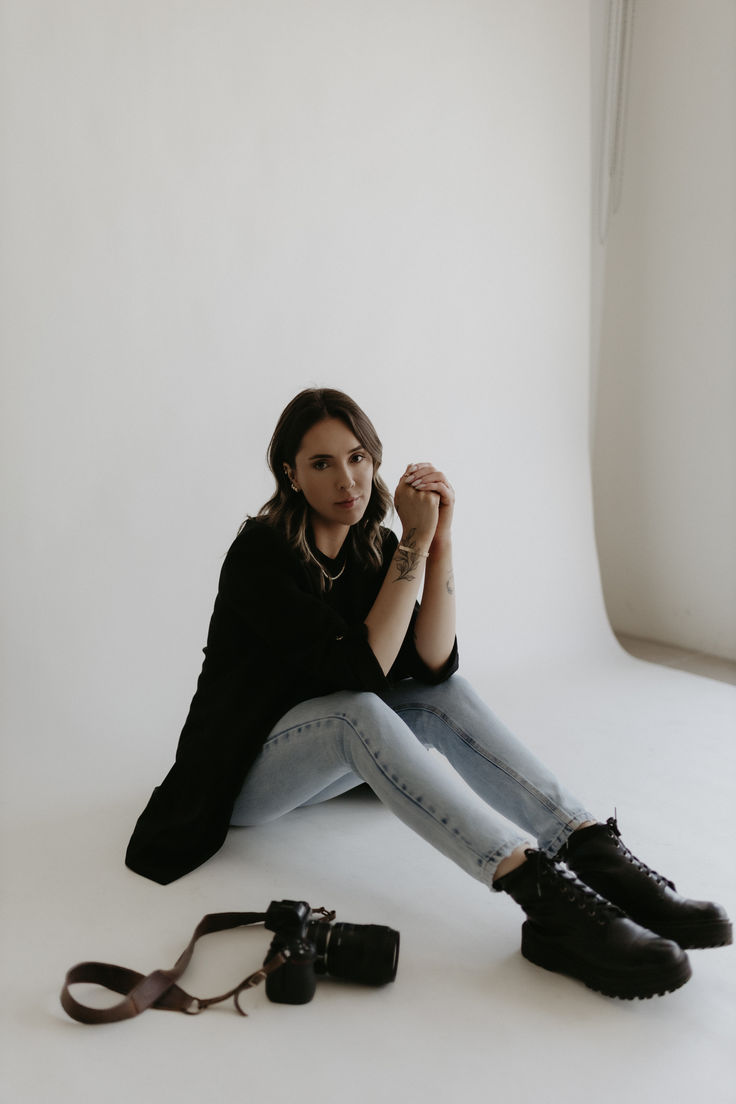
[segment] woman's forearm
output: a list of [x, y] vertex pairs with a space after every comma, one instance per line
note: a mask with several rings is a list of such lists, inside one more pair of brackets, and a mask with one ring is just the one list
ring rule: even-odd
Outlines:
[[384, 673], [388, 674], [399, 652], [409, 625], [419, 591], [431, 535], [422, 536], [417, 534], [416, 529], [410, 529], [403, 534], [376, 599], [365, 621], [368, 631], [368, 642]]
[[434, 541], [427, 564], [423, 594], [415, 629], [415, 641], [418, 654], [431, 670], [439, 670], [449, 658], [454, 644], [456, 632], [456, 612], [451, 540], [448, 538], [439, 545]]

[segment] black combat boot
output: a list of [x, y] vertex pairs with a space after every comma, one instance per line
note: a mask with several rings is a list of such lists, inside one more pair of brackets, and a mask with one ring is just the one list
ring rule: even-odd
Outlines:
[[726, 945], [732, 943], [732, 927], [725, 911], [717, 904], [686, 899], [677, 894], [675, 885], [637, 859], [621, 840], [616, 818], [610, 817], [606, 823], [580, 829], [572, 834], [556, 859], [563, 859], [582, 881], [622, 909], [640, 925], [678, 943], [681, 948], [701, 948]]
[[577, 978], [590, 988], [609, 996], [625, 999], [646, 998], [671, 992], [683, 985], [692, 974], [686, 954], [673, 942], [662, 939], [628, 918], [622, 910], [601, 897], [564, 868], [537, 850], [528, 849], [526, 862], [494, 883], [494, 888], [508, 893], [525, 911], [527, 919], [522, 926], [521, 954], [530, 961], [547, 969]]

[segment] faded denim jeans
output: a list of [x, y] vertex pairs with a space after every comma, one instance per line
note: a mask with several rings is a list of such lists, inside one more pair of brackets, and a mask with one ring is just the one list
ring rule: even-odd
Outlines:
[[[539, 760], [498, 720], [465, 679], [456, 675], [433, 687], [408, 679], [382, 697], [368, 692], [339, 692], [299, 703], [276, 723], [247, 777], [234, 806], [231, 824], [250, 827], [271, 821], [296, 808], [325, 801], [366, 781], [381, 801], [407, 825], [473, 877], [490, 886], [498, 863], [526, 841], [532, 841], [550, 857], [555, 854], [578, 825], [594, 819]], [[440, 751], [453, 770], [427, 749]]]

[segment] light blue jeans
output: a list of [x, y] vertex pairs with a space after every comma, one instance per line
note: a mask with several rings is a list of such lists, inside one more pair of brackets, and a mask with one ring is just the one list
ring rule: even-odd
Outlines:
[[[516, 848], [531, 838], [547, 855], [554, 855], [577, 826], [595, 819], [491, 712], [466, 680], [456, 675], [433, 687], [409, 679], [382, 698], [367, 692], [339, 692], [300, 703], [278, 721], [246, 778], [230, 821], [234, 826], [255, 826], [273, 820], [293, 809], [334, 798], [365, 781], [385, 805], [418, 834], [473, 877], [490, 886], [498, 864]], [[428, 752], [428, 748], [441, 752], [447, 764]]]

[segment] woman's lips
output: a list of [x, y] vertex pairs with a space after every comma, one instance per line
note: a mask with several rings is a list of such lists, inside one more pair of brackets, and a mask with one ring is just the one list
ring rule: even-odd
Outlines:
[[337, 507], [348, 510], [352, 508], [359, 500], [359, 496], [351, 498], [336, 503]]

